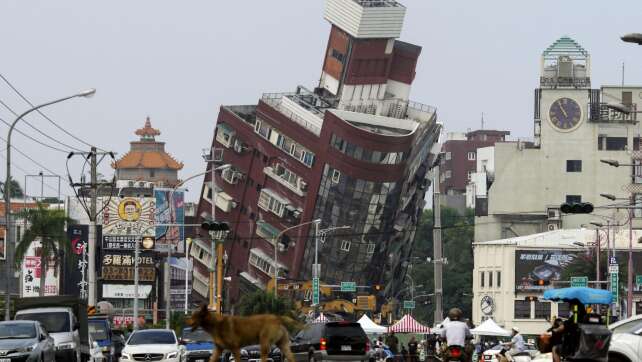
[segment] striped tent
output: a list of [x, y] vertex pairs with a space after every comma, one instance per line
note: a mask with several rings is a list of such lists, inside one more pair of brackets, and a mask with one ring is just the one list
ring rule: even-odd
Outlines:
[[388, 332], [403, 333], [430, 333], [430, 328], [423, 325], [416, 321], [411, 315], [408, 314], [403, 316], [401, 320], [396, 323], [388, 328]]
[[324, 323], [329, 322], [329, 319], [322, 313], [320, 313], [320, 314], [317, 318], [313, 320], [313, 323]]

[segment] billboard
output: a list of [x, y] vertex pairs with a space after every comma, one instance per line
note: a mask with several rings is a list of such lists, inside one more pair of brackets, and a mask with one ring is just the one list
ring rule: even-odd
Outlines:
[[154, 220], [155, 198], [143, 198], [126, 197], [122, 198], [112, 198], [103, 213], [102, 228], [102, 249], [116, 249], [133, 250], [136, 241], [141, 239], [146, 236], [154, 237]]
[[41, 266], [41, 260], [40, 256], [36, 256], [36, 249], [40, 249], [40, 241], [31, 243], [22, 262], [22, 282], [21, 297], [37, 297], [40, 293], [40, 282], [41, 278], [45, 278], [44, 289], [44, 296], [59, 295], [59, 271], [53, 266], [57, 263], [53, 257], [48, 260], [48, 268], [44, 273]]
[[[541, 291], [552, 288], [552, 282], [561, 280], [564, 269], [576, 259], [578, 251], [560, 250], [515, 250], [515, 286], [516, 292], [526, 292]], [[538, 285], [541, 280], [543, 285]]]
[[[134, 271], [135, 265], [134, 252], [130, 251], [102, 250], [101, 255], [101, 276], [103, 280], [108, 281], [118, 280], [119, 281], [134, 281]], [[156, 276], [155, 269], [155, 262], [154, 258], [150, 252], [140, 252], [138, 259], [139, 282], [153, 282]]]
[[169, 189], [157, 188], [154, 190], [155, 198], [155, 208], [156, 238], [155, 249], [159, 251], [166, 251], [170, 244], [176, 253], [184, 253], [184, 227], [182, 226], [184, 223], [184, 191]]

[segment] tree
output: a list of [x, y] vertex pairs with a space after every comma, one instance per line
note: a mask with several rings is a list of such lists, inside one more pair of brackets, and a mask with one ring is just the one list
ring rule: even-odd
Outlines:
[[[466, 318], [472, 318], [472, 271], [474, 267], [472, 244], [474, 236], [474, 211], [469, 209], [462, 215], [452, 208], [441, 208], [443, 255], [448, 261], [443, 270], [443, 302], [444, 314], [449, 308], [456, 307], [461, 308]], [[417, 295], [434, 293], [434, 265], [425, 261], [428, 257], [433, 258], [433, 210], [425, 210], [417, 228], [412, 254], [419, 262], [414, 262], [410, 273], [416, 284], [424, 284], [426, 293], [414, 293]], [[433, 324], [434, 311], [434, 296], [429, 296], [416, 299], [416, 308], [413, 314], [417, 319]]]
[[260, 290], [253, 293], [244, 295], [237, 304], [237, 309], [240, 315], [245, 316], [257, 314], [271, 314], [293, 316], [295, 315], [295, 308], [291, 300], [279, 297], [275, 297], [273, 293]]
[[51, 260], [54, 263], [52, 267], [57, 268], [60, 257], [60, 252], [64, 252], [65, 255], [72, 255], [71, 248], [71, 244], [65, 230], [65, 225], [74, 221], [67, 217], [64, 210], [48, 210], [44, 205], [39, 203], [36, 209], [24, 209], [18, 214], [28, 223], [28, 228], [24, 233], [22, 239], [17, 243], [15, 254], [15, 262], [17, 266], [21, 265], [27, 251], [33, 243], [40, 242], [40, 249], [36, 251], [36, 255], [40, 256], [41, 273], [39, 295], [43, 297], [45, 286], [45, 277]]
[[[24, 197], [24, 193], [22, 188], [20, 184], [12, 177], [11, 176], [10, 181], [11, 195], [10, 193], [11, 198], [22, 198]], [[1, 182], [0, 183], [0, 187], [2, 190], [2, 194], [4, 198], [4, 196], [5, 182], [3, 181]]]

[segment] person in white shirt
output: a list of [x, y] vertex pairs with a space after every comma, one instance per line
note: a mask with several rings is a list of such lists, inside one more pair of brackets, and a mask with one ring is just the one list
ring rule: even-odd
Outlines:
[[453, 346], [457, 346], [461, 348], [462, 357], [461, 361], [466, 361], [469, 359], [465, 355], [465, 350], [466, 340], [472, 338], [472, 335], [466, 323], [461, 321], [463, 312], [458, 308], [452, 308], [448, 314], [450, 321], [446, 326], [442, 328], [441, 334], [441, 338], [445, 340], [449, 348]]
[[510, 348], [505, 354], [507, 355], [502, 359], [507, 360], [512, 360], [515, 355], [526, 351], [525, 342], [523, 336], [519, 332], [518, 327], [512, 327], [512, 336], [511, 341], [504, 344], [504, 346]]

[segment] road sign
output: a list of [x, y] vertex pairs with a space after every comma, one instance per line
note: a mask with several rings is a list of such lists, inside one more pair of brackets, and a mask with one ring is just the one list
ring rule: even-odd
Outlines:
[[617, 264], [611, 264], [609, 267], [609, 273], [613, 273], [617, 274], [619, 271], [619, 265]]
[[618, 293], [619, 287], [618, 289], [619, 278], [619, 274], [617, 273], [611, 273], [610, 276], [611, 287], [611, 291], [614, 297], [614, 300], [616, 304], [619, 297]]
[[415, 307], [415, 301], [413, 300], [405, 300], [403, 304], [404, 309], [414, 309]]
[[609, 264], [617, 264], [617, 260], [616, 257], [613, 256], [609, 258]]
[[343, 292], [356, 292], [356, 282], [341, 282], [341, 287], [340, 291]]
[[313, 292], [312, 301], [312, 305], [318, 305], [319, 303], [319, 278], [313, 278], [313, 284], [312, 282]]
[[571, 277], [571, 287], [587, 287], [588, 285], [588, 277]]
[[640, 287], [642, 287], [642, 275], [636, 275], [636, 284]]

